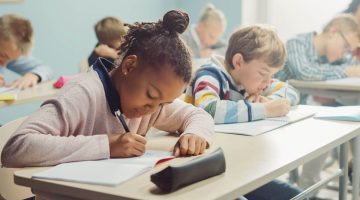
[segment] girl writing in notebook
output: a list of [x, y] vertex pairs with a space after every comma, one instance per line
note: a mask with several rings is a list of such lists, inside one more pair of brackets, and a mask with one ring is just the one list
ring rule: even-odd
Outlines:
[[186, 13], [178, 11], [170, 11], [164, 15], [163, 20], [155, 23], [137, 23], [129, 25], [129, 29], [119, 50], [122, 52], [116, 65], [104, 59], [98, 59], [89, 72], [81, 75], [69, 83], [53, 98], [44, 102], [39, 110], [27, 119], [18, 129], [9, 140], [2, 152], [2, 164], [8, 167], [45, 166], [74, 161], [106, 159], [113, 157], [129, 157], [142, 155], [145, 151], [146, 141], [145, 136], [150, 127], [170, 132], [181, 132], [180, 138], [174, 148], [174, 156], [199, 155], [210, 145], [213, 137], [213, 119], [204, 111], [176, 99], [181, 95], [190, 79], [191, 71], [191, 61], [189, 52], [179, 36], [188, 26], [189, 18]]

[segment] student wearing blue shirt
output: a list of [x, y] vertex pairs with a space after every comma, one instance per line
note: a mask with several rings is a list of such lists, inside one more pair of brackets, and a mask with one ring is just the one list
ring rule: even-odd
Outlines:
[[[39, 60], [31, 56], [30, 53], [33, 42], [33, 30], [30, 21], [20, 16], [12, 14], [0, 16], [0, 86], [8, 86], [23, 89], [33, 86], [40, 82], [48, 80], [51, 78], [51, 71], [49, 67], [45, 65]], [[6, 68], [22, 76], [11, 83], [6, 83], [3, 74]]]

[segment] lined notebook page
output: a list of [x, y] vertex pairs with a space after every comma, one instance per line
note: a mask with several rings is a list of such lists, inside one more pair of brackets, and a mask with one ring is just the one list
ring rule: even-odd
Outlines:
[[170, 152], [148, 150], [143, 156], [132, 158], [116, 159], [112, 159], [96, 161], [87, 161], [67, 163], [61, 164], [39, 173], [34, 174], [31, 178], [39, 178], [53, 180], [57, 180], [75, 182], [92, 184], [110, 186], [115, 186], [124, 182], [132, 178], [149, 170], [155, 166], [156, 162], [162, 159], [169, 158], [173, 157]]
[[258, 121], [238, 123], [228, 124], [221, 124], [215, 125], [215, 130], [216, 132], [225, 133], [245, 135], [253, 136], [261, 134], [281, 127], [288, 124], [297, 122], [298, 121], [308, 118], [314, 115], [316, 113], [309, 111], [304, 111], [297, 109], [293, 110], [291, 110], [286, 116], [282, 117], [271, 118], [267, 118], [263, 120], [258, 120]]

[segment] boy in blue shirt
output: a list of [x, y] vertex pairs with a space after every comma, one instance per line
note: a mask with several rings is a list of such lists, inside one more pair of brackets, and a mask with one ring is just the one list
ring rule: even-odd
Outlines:
[[[20, 16], [12, 14], [0, 16], [0, 86], [8, 86], [23, 89], [33, 86], [42, 81], [50, 80], [51, 76], [51, 71], [49, 67], [44, 65], [41, 61], [29, 55], [33, 42], [33, 32], [32, 27], [30, 21]], [[20, 78], [11, 83], [6, 83], [3, 74], [6, 68], [22, 76]]]

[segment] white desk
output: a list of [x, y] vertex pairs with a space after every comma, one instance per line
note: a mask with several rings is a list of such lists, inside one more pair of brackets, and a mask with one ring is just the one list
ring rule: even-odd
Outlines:
[[301, 93], [337, 99], [341, 103], [345, 105], [360, 105], [360, 78], [346, 78], [344, 79], [333, 80], [325, 81], [310, 81], [290, 80], [289, 83], [300, 91]]
[[[245, 194], [311, 160], [327, 152], [342, 144], [343, 155], [347, 155], [346, 149], [348, 141], [360, 135], [360, 123], [318, 120], [310, 118], [294, 124], [289, 125], [265, 134], [253, 137], [225, 134], [216, 134], [213, 149], [219, 146], [223, 148], [225, 155], [227, 168], [224, 174], [199, 182], [169, 194], [162, 194], [150, 180], [149, 175], [160, 169], [155, 169], [116, 187], [108, 187], [58, 181], [51, 181], [31, 178], [33, 173], [44, 170], [46, 168], [30, 168], [18, 171], [14, 174], [14, 180], [16, 184], [31, 187], [36, 190], [78, 198], [111, 200], [109, 199], [233, 199], [242, 194]], [[157, 147], [157, 149], [170, 149], [174, 144], [177, 138], [171, 137], [153, 137], [149, 142], [151, 148]], [[340, 192], [339, 199], [346, 199], [346, 183]], [[322, 109], [321, 107], [317, 107], [303, 106], [304, 109]], [[170, 163], [182, 161], [189, 158], [181, 158], [170, 161]], [[343, 168], [347, 170], [347, 161], [342, 161]], [[347, 182], [347, 176], [343, 176], [342, 181]]]
[[13, 101], [0, 101], [0, 108], [3, 107], [11, 106], [21, 104], [30, 103], [36, 101], [42, 101], [48, 99], [53, 96], [55, 95], [58, 90], [58, 89], [52, 87], [53, 81], [46, 81], [35, 86], [27, 89], [16, 92], [17, 94], [17, 99]]

